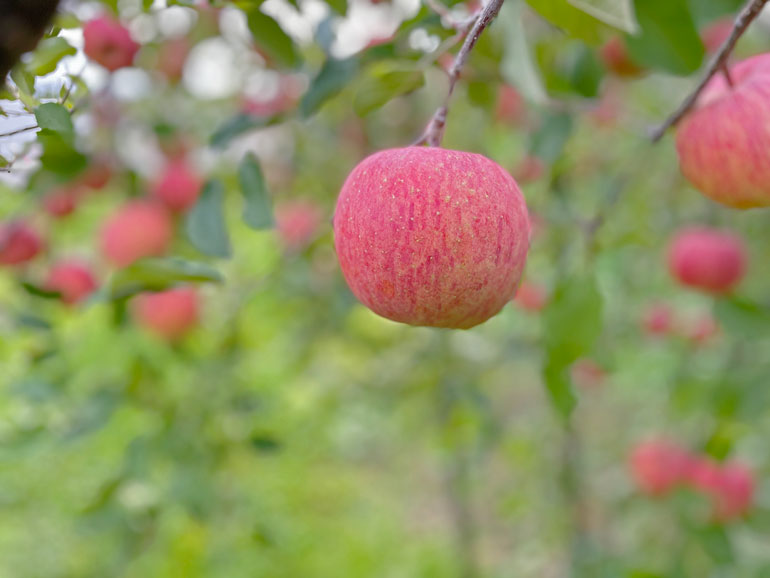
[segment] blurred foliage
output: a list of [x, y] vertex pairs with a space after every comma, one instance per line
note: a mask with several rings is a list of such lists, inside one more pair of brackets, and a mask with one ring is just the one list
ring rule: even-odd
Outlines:
[[[0, 577], [453, 577], [608, 577], [649, 578], [770, 576], [770, 502], [767, 497], [770, 345], [770, 235], [766, 212], [725, 210], [700, 196], [680, 177], [671, 141], [651, 146], [645, 133], [684, 97], [704, 59], [701, 27], [739, 9], [734, 0], [507, 0], [499, 21], [485, 32], [471, 56], [452, 102], [444, 146], [486, 154], [520, 178], [536, 227], [525, 278], [548, 287], [550, 302], [541, 314], [510, 306], [483, 326], [462, 333], [406, 327], [377, 317], [355, 301], [338, 272], [329, 223], [338, 190], [350, 169], [369, 152], [413, 143], [444, 96], [446, 55], [456, 53], [455, 30], [426, 6], [384, 3], [116, 1], [66, 3], [50, 32], [13, 72], [1, 104], [0, 134], [37, 124], [37, 135], [3, 136], [0, 163], [9, 172], [0, 187], [1, 220], [25, 218], [45, 232], [47, 251], [27, 267], [0, 269]], [[685, 491], [658, 501], [640, 495], [626, 472], [628, 448], [649, 435], [669, 435], [722, 460], [738, 455], [753, 466], [758, 480], [757, 504], [746, 519], [718, 526], [700, 497]], [[174, 221], [176, 235], [170, 253], [115, 270], [96, 250], [101, 224], [127, 199], [145, 196], [164, 158], [185, 154], [207, 180], [195, 207]], [[739, 231], [750, 246], [751, 269], [737, 296], [715, 300], [678, 287], [666, 273], [666, 241], [677, 228], [697, 222]], [[203, 299], [203, 320], [183, 341], [167, 342], [142, 328], [131, 315], [134, 295], [194, 283]], [[134, 67], [111, 75], [83, 62], [80, 25], [103, 9], [121, 17], [143, 45]], [[74, 254], [93, 264], [102, 287], [87, 302], [68, 308], [42, 282], [51, 263]], [[721, 331], [703, 342], [679, 334], [653, 340], [639, 322], [646, 307], [665, 300], [687, 324], [713, 314]], [[86, 177], [100, 164], [109, 166], [110, 180], [62, 220], [40, 209], [47, 194]], [[323, 213], [316, 230], [292, 244], [282, 229], [279, 208], [298, 199], [312, 202]], [[598, 47], [620, 33], [632, 59], [646, 73], [624, 80], [607, 72]], [[180, 33], [190, 45], [182, 80], [161, 69], [160, 50]], [[768, 49], [766, 24], [759, 22], [738, 47], [742, 56]], [[575, 378], [575, 364], [589, 359], [603, 372], [590, 381]], [[524, 179], [517, 172], [524, 158], [540, 159], [543, 171]], [[373, 36], [385, 19], [394, 23], [394, 35]], [[451, 14], [461, 21], [474, 8], [455, 3]], [[174, 16], [187, 24], [172, 34], [162, 25]], [[233, 91], [205, 92], [215, 82], [233, 83]], [[344, 37], [343, 25], [373, 32]], [[237, 78], [215, 75], [221, 65]]]

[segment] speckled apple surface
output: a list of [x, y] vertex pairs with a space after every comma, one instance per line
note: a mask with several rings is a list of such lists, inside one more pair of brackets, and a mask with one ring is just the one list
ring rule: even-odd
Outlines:
[[338, 198], [334, 220], [335, 244], [342, 271], [352, 291], [361, 302], [383, 317], [412, 325], [451, 328], [470, 328], [491, 318], [513, 297], [525, 264], [529, 243], [529, 220], [524, 199], [514, 179], [500, 166], [482, 155], [436, 148], [409, 147], [381, 151], [363, 160], [349, 175]]
[[770, 54], [760, 54], [729, 67], [734, 87], [729, 86], [721, 73], [714, 77], [701, 95], [694, 110], [687, 115], [679, 125], [676, 136], [676, 144], [682, 173], [693, 185], [710, 198], [725, 205], [737, 208], [746, 208], [770, 206]]

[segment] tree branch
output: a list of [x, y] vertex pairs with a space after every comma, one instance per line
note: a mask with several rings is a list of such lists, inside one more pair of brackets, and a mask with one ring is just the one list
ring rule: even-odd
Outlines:
[[470, 29], [461, 48], [448, 72], [449, 80], [448, 91], [443, 103], [434, 114], [424, 133], [413, 145], [426, 144], [430, 146], [440, 146], [444, 132], [451, 99], [458, 80], [471, 51], [474, 47], [483, 31], [489, 26], [498, 14], [504, 0], [490, 0], [480, 13], [469, 21], [467, 25]]
[[725, 76], [729, 85], [732, 86], [732, 80], [729, 74], [727, 62], [737, 42], [752, 22], [760, 13], [768, 0], [749, 0], [736, 18], [730, 34], [710, 62], [707, 68], [706, 73], [695, 89], [682, 103], [673, 114], [651, 132], [651, 138], [653, 142], [658, 142], [668, 129], [676, 125], [695, 105], [699, 96], [712, 78], [721, 71]]
[[25, 127], [18, 129], [5, 133], [0, 133], [0, 138], [3, 138], [21, 134], [28, 131], [35, 130], [39, 129], [39, 127], [36, 123], [35, 125]]

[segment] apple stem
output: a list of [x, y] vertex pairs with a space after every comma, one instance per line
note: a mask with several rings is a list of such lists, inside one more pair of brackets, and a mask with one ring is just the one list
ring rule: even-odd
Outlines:
[[727, 83], [731, 88], [734, 86], [732, 77], [731, 76], [727, 62], [725, 62], [721, 67], [721, 71]]
[[720, 69], [724, 73], [729, 85], [733, 86], [727, 67], [728, 60], [737, 42], [751, 24], [759, 15], [768, 0], [749, 0], [739, 13], [735, 20], [730, 34], [707, 66], [706, 73], [694, 90], [670, 116], [660, 125], [651, 131], [650, 136], [653, 142], [657, 142], [661, 139], [668, 129], [676, 125], [695, 105], [699, 96], [712, 78]]
[[449, 82], [448, 90], [442, 105], [437, 109], [423, 134], [412, 146], [425, 144], [429, 146], [440, 146], [443, 137], [451, 99], [462, 70], [472, 50], [475, 46], [480, 36], [496, 17], [499, 12], [504, 0], [491, 0], [481, 10], [463, 25], [468, 31], [465, 40], [448, 72]]

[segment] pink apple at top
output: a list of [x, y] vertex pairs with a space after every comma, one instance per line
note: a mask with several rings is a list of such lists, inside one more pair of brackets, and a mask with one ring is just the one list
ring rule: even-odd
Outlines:
[[770, 102], [766, 96], [770, 91], [770, 54], [760, 54], [731, 66], [730, 71], [733, 86], [729, 86], [723, 75], [718, 74], [710, 80], [692, 111], [679, 123], [676, 134], [676, 143], [681, 171], [688, 180], [706, 196], [724, 205], [741, 209], [770, 206], [770, 165], [767, 161], [767, 152], [770, 148]]
[[321, 208], [315, 203], [311, 201], [286, 202], [276, 205], [275, 210], [276, 230], [283, 245], [290, 251], [299, 251], [305, 248], [316, 236], [322, 222], [323, 214]]
[[524, 199], [515, 181], [501, 166], [481, 155], [432, 147], [410, 147], [380, 151], [366, 158], [350, 173], [340, 192], [334, 218], [335, 244], [340, 265], [348, 285], [359, 300], [379, 315], [408, 324], [449, 328], [469, 328], [482, 323], [497, 313], [513, 298], [524, 268], [529, 244], [529, 220]]
[[129, 265], [140, 258], [163, 255], [167, 250], [171, 242], [173, 233], [171, 219], [165, 210], [158, 204], [146, 201], [132, 201], [121, 207], [105, 224], [101, 231], [101, 250], [105, 257], [114, 264], [121, 267]]
[[185, 159], [176, 159], [169, 162], [163, 170], [159, 177], [152, 186], [152, 195], [173, 212], [183, 212], [189, 209], [196, 203], [204, 183], [201, 177]]
[[630, 457], [630, 473], [642, 492], [657, 497], [664, 496], [687, 479], [691, 459], [687, 451], [672, 442], [665, 440], [648, 440], [637, 445], [633, 450]]
[[713, 294], [723, 294], [730, 293], [742, 279], [746, 271], [747, 265], [746, 249], [741, 239], [733, 234], [706, 228], [689, 228], [681, 231], [672, 239], [668, 251], [668, 265], [671, 275], [683, 285]]
[[43, 250], [44, 246], [42, 237], [29, 225], [21, 220], [4, 224], [0, 224], [0, 266], [4, 265], [8, 266], [21, 265], [33, 259]]
[[133, 40], [129, 31], [123, 24], [110, 17], [105, 16], [86, 22], [83, 27], [84, 43], [84, 51], [87, 57], [110, 71], [115, 71], [121, 68], [132, 66], [135, 56], [139, 49], [139, 45]]
[[95, 291], [98, 285], [92, 270], [85, 264], [75, 261], [63, 261], [53, 266], [48, 275], [45, 285], [46, 289], [60, 293], [62, 301], [67, 304], [75, 304], [82, 301]]
[[145, 293], [136, 297], [133, 306], [134, 316], [138, 324], [159, 336], [170, 341], [178, 340], [185, 335], [199, 323], [200, 307], [198, 295], [194, 289], [186, 287], [181, 287], [155, 293]]
[[544, 309], [548, 302], [548, 293], [545, 287], [541, 285], [526, 281], [522, 281], [517, 291], [513, 301], [516, 307], [522, 310], [532, 312], [538, 312]]

